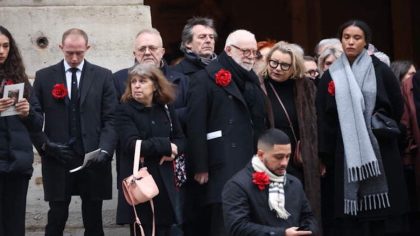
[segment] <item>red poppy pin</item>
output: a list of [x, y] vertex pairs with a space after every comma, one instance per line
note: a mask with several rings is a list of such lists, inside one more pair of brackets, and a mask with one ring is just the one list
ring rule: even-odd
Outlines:
[[332, 96], [336, 95], [335, 94], [335, 86], [334, 81], [330, 81], [328, 85], [328, 93]]
[[224, 69], [220, 69], [215, 75], [215, 82], [218, 86], [225, 87], [229, 85], [231, 81], [231, 75], [230, 71]]
[[13, 80], [9, 79], [7, 79], [5, 83], [5, 85], [13, 85], [14, 84]]
[[270, 183], [269, 176], [264, 172], [254, 172], [252, 175], [252, 182], [257, 185], [257, 186], [260, 191], [264, 190], [269, 183]]
[[51, 92], [53, 97], [58, 100], [62, 100], [63, 99], [67, 96], [68, 92], [66, 86], [65, 88], [64, 84], [55, 84]]

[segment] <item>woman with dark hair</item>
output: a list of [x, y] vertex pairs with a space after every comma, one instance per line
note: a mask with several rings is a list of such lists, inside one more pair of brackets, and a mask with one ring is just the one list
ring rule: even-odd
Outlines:
[[312, 81], [304, 76], [305, 68], [302, 55], [296, 48], [287, 42], [281, 41], [273, 46], [267, 55], [267, 67], [264, 80], [265, 85], [272, 109], [271, 113], [274, 123], [274, 127], [283, 131], [288, 135], [291, 141], [292, 148], [292, 152], [289, 164], [287, 170], [288, 174], [293, 175], [301, 180], [312, 208], [319, 222], [321, 222], [320, 213], [320, 181], [319, 165], [317, 147], [317, 136], [315, 100], [316, 87]]
[[399, 60], [391, 63], [391, 67], [390, 65], [392, 71], [398, 80], [402, 83], [402, 81], [409, 79], [412, 79], [415, 73], [416, 73], [416, 69], [413, 63], [413, 62], [406, 60]]
[[371, 120], [374, 113], [378, 110], [398, 123], [403, 111], [403, 101], [397, 80], [388, 66], [374, 56], [369, 56], [366, 50], [367, 46], [371, 41], [371, 32], [367, 24], [359, 20], [353, 20], [347, 22], [340, 27], [338, 33], [344, 52], [322, 76], [318, 89], [317, 97], [319, 154], [322, 162], [326, 167], [323, 191], [323, 207], [324, 235], [386, 235], [392, 233], [400, 233], [403, 229], [403, 216], [407, 211], [407, 192], [404, 180], [398, 145], [398, 136], [389, 134], [383, 135], [373, 132]]
[[[175, 185], [174, 160], [184, 151], [185, 139], [173, 107], [169, 104], [175, 100], [175, 87], [164, 76], [158, 68], [145, 64], [137, 64], [129, 71], [126, 89], [121, 99], [121, 103], [118, 108], [116, 126], [123, 152], [120, 162], [118, 185], [125, 178], [132, 174], [135, 146], [136, 140], [142, 140], [140, 156], [144, 158], [144, 164], [156, 182], [160, 193], [153, 199], [155, 211], [154, 216], [156, 220], [156, 235], [174, 235], [174, 231], [179, 230], [182, 222], [179, 199], [179, 189]], [[135, 219], [132, 207], [128, 205], [121, 190], [119, 192], [118, 198], [117, 219], [117, 224], [131, 224], [130, 229], [133, 236], [133, 223]], [[152, 211], [149, 203], [143, 203], [135, 206], [147, 236], [151, 235], [152, 229]], [[136, 228], [138, 236], [140, 231]]]
[[[25, 235], [25, 223], [26, 201], [28, 186], [33, 170], [32, 164], [34, 156], [31, 142], [29, 132], [40, 132], [42, 129], [43, 118], [36, 98], [32, 92], [32, 88], [25, 73], [23, 62], [15, 41], [9, 31], [0, 25], [0, 113], [14, 105], [18, 115], [0, 117], [0, 235], [16, 236]], [[24, 83], [24, 91], [23, 98], [14, 104], [14, 98], [3, 98], [3, 94], [5, 85]]]

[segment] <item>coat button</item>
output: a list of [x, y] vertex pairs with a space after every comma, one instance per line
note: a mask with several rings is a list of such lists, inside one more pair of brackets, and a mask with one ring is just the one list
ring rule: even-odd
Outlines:
[[229, 119], [228, 124], [233, 124], [233, 119]]
[[233, 143], [231, 144], [232, 148], [236, 148], [237, 147], [236, 143]]
[[151, 122], [154, 126], [155, 125], [155, 121], [152, 120]]
[[231, 99], [232, 99], [232, 95], [228, 95], [228, 98]]

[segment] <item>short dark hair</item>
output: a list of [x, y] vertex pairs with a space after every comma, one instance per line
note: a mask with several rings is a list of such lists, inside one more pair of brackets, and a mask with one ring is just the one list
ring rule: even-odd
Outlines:
[[259, 137], [258, 142], [258, 148], [260, 148], [263, 146], [269, 147], [273, 147], [275, 145], [283, 145], [290, 144], [290, 139], [286, 133], [281, 130], [275, 128], [271, 128], [267, 130]]
[[64, 44], [65, 39], [70, 35], [79, 35], [83, 37], [86, 43], [87, 46], [88, 44], [88, 37], [86, 33], [86, 32], [81, 29], [76, 28], [72, 28], [68, 30], [63, 33], [62, 38], [62, 44]]
[[349, 20], [340, 26], [338, 32], [338, 37], [340, 40], [341, 42], [344, 29], [345, 29], [350, 26], [355, 26], [359, 28], [363, 31], [365, 38], [366, 44], [365, 48], [367, 49], [369, 44], [372, 40], [372, 32], [370, 28], [367, 23], [361, 20]]
[[180, 50], [183, 52], [187, 51], [186, 50], [186, 44], [190, 43], [193, 39], [193, 35], [192, 28], [197, 25], [202, 25], [206, 27], [212, 28], [214, 32], [215, 40], [217, 37], [217, 33], [215, 28], [213, 19], [204, 17], [193, 17], [188, 20], [186, 25], [184, 27], [181, 35], [181, 39]]

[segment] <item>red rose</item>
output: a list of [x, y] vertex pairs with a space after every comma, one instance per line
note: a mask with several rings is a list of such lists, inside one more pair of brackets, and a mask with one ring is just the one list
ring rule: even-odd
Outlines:
[[13, 85], [14, 84], [13, 80], [9, 79], [7, 79], [5, 83], [5, 85]]
[[231, 74], [228, 70], [220, 69], [215, 75], [215, 81], [218, 86], [220, 86], [225, 87], [229, 85], [231, 81]]
[[332, 96], [336, 95], [335, 94], [335, 86], [334, 81], [330, 81], [328, 85], [328, 93]]
[[254, 184], [256, 184], [260, 191], [264, 190], [266, 186], [270, 183], [269, 176], [264, 172], [254, 172], [252, 175], [252, 180]]
[[67, 88], [63, 85], [65, 84], [55, 84], [51, 92], [53, 97], [56, 99], [60, 99], [60, 100], [65, 98], [66, 97], [68, 93]]

